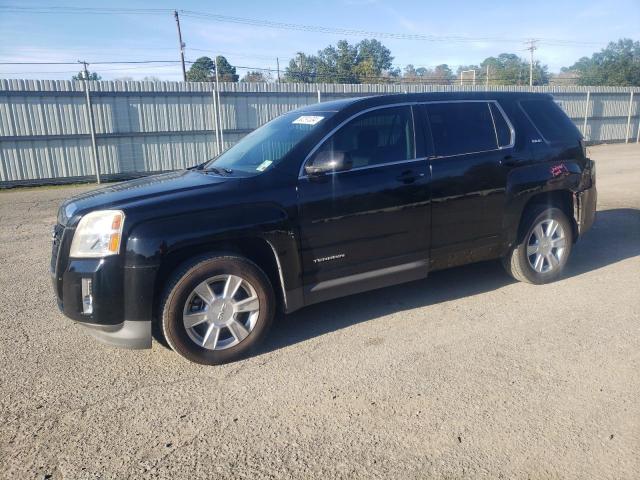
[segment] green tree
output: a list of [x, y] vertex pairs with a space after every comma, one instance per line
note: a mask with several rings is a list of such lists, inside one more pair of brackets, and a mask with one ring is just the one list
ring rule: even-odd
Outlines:
[[263, 72], [259, 71], [248, 71], [245, 75], [241, 80], [243, 82], [255, 82], [253, 83], [267, 82], [268, 78], [265, 76]]
[[578, 85], [578, 80], [579, 76], [577, 72], [564, 68], [560, 73], [556, 74], [550, 74], [549, 81], [549, 85], [560, 86], [573, 86]]
[[368, 58], [361, 61], [353, 68], [353, 72], [358, 83], [377, 83], [381, 80], [378, 76], [378, 70], [377, 70], [373, 59]]
[[379, 41], [375, 39], [365, 39], [356, 44], [357, 54], [357, 62], [358, 64], [367, 60], [371, 62], [375, 72], [379, 75], [388, 70], [391, 69], [393, 58], [391, 55], [391, 51]]
[[213, 61], [210, 57], [204, 56], [197, 59], [191, 66], [187, 72], [187, 80], [191, 82], [208, 82], [212, 81], [215, 69], [215, 66]]
[[416, 69], [413, 64], [409, 64], [405, 66], [403, 73], [403, 80], [407, 82], [418, 82], [418, 73]]
[[617, 86], [640, 86], [640, 42], [625, 38], [614, 42], [610, 42], [607, 47], [589, 57], [581, 57], [573, 66], [562, 68], [562, 73], [573, 72], [577, 77], [577, 84], [582, 85], [589, 85], [598, 86], [602, 85]]
[[450, 67], [446, 64], [439, 65], [432, 69], [424, 67], [415, 68], [411, 63], [405, 67], [402, 77], [402, 82], [415, 83], [423, 83], [443, 85], [451, 84], [455, 77]]
[[[91, 80], [101, 80], [102, 78], [98, 73], [94, 72], [89, 72], [88, 78], [86, 79]], [[73, 76], [71, 80], [85, 80], [85, 72], [81, 70], [78, 74]]]
[[194, 82], [211, 82], [216, 80], [215, 76], [216, 64], [218, 68], [218, 77], [219, 81], [233, 82], [237, 82], [239, 77], [236, 73], [236, 68], [231, 65], [224, 56], [218, 56], [215, 63], [210, 57], [204, 56], [197, 59], [191, 66], [187, 73], [187, 80]]
[[300, 83], [311, 83], [316, 82], [317, 66], [318, 58], [312, 55], [307, 55], [302, 52], [298, 52], [295, 58], [290, 60], [288, 67], [285, 69], [284, 78], [285, 82]]
[[[495, 57], [489, 57], [482, 62], [480, 66], [480, 81], [485, 82], [487, 73], [487, 67], [489, 67], [489, 83], [500, 85], [529, 85], [529, 62], [521, 58], [515, 54], [503, 53]], [[533, 85], [543, 85], [548, 84], [549, 78], [548, 67], [542, 64], [538, 61], [535, 61], [533, 67]]]
[[331, 45], [318, 52], [318, 64], [317, 69], [318, 81], [332, 83], [358, 83], [358, 78], [354, 70], [357, 65], [357, 60], [358, 52], [356, 46], [351, 45], [345, 40], [340, 40], [335, 47]]
[[[488, 66], [489, 85], [529, 85], [529, 62], [515, 54], [507, 53], [503, 53], [495, 57], [488, 57], [479, 65], [470, 65], [460, 66], [457, 71], [458, 82], [462, 71], [472, 70], [476, 70], [476, 85], [485, 85], [487, 78], [487, 68]], [[533, 85], [546, 85], [549, 81], [549, 76], [548, 67], [536, 61], [533, 67]], [[464, 84], [471, 84], [472, 80], [472, 76], [468, 74], [463, 77]]]
[[[238, 82], [240, 76], [236, 74], [236, 68], [229, 63], [227, 59], [223, 56], [216, 57], [216, 62], [218, 70], [219, 81], [232, 82]], [[215, 77], [215, 70], [214, 75]]]
[[299, 52], [286, 69], [284, 77], [286, 81], [295, 82], [356, 83], [383, 81], [388, 78], [393, 79], [400, 73], [392, 69], [392, 58], [390, 50], [377, 40], [373, 39], [366, 39], [354, 45], [350, 44], [345, 40], [338, 41], [336, 45], [330, 45], [316, 53], [318, 55], [309, 55]]

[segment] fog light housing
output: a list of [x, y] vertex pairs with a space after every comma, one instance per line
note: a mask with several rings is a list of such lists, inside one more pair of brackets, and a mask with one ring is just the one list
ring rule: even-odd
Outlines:
[[92, 280], [89, 278], [82, 278], [81, 282], [82, 290], [82, 304], [83, 314], [87, 315], [92, 314], [93, 310], [92, 285]]

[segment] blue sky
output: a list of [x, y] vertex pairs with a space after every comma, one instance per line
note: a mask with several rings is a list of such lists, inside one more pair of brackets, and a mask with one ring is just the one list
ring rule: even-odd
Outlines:
[[[531, 37], [542, 39], [535, 56], [555, 71], [605, 46], [609, 41], [624, 37], [640, 40], [640, 0], [539, 0], [526, 2], [489, 0], [435, 1], [348, 0], [264, 1], [245, 0], [235, 1], [159, 0], [152, 2], [114, 0], [109, 2], [61, 0], [52, 2], [34, 1], [0, 0], [0, 6], [64, 6], [126, 8], [173, 8], [290, 23], [382, 32], [470, 37], [462, 42], [395, 39], [380, 39], [392, 51], [395, 65], [431, 66], [444, 63], [454, 66], [480, 62], [488, 56], [506, 52], [527, 56], [522, 40]], [[172, 14], [144, 15], [112, 15], [12, 13], [0, 10], [0, 62], [33, 61], [44, 62], [138, 60], [178, 60], [176, 27]], [[363, 37], [285, 30], [220, 22], [183, 16], [182, 27], [188, 61], [203, 55], [224, 54], [233, 65], [275, 69], [277, 56], [282, 69], [297, 50], [312, 53], [343, 38], [355, 43]], [[169, 65], [91, 66], [107, 80], [126, 76], [138, 79], [150, 74], [166, 80], [181, 80], [178, 63]], [[0, 64], [0, 78], [35, 78], [68, 79], [76, 68], [68, 65], [9, 66]], [[558, 40], [575, 42], [568, 45], [559, 44]]]

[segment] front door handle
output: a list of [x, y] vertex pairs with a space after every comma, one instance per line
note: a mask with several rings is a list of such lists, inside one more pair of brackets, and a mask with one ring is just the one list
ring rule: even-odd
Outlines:
[[406, 170], [396, 177], [397, 180], [403, 183], [408, 184], [415, 182], [418, 178], [423, 177], [424, 177], [424, 173], [422, 173], [418, 174], [411, 170]]

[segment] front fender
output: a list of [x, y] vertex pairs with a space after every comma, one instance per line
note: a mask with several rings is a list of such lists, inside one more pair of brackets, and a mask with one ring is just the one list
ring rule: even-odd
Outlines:
[[[140, 272], [146, 272], [144, 285], [130, 285], [131, 290], [136, 292], [136, 298], [143, 299], [153, 296], [158, 272], [163, 262], [174, 254], [192, 251], [194, 256], [214, 245], [232, 249], [243, 239], [261, 239], [268, 244], [277, 264], [279, 278], [283, 292], [287, 311], [293, 311], [301, 306], [300, 271], [301, 267], [298, 254], [297, 239], [290, 216], [285, 209], [270, 203], [231, 206], [146, 220], [133, 226], [127, 237], [125, 249], [125, 272], [129, 272], [128, 278], [140, 278]], [[139, 317], [151, 316], [150, 311], [136, 312]], [[132, 302], [136, 305], [153, 303], [151, 302]]]
[[147, 220], [135, 225], [128, 234], [125, 250], [125, 266], [132, 267], [158, 266], [166, 256], [176, 251], [211, 243], [227, 242], [244, 237], [268, 237], [283, 231], [287, 232], [291, 230], [289, 219], [285, 210], [277, 206], [266, 204], [229, 206], [207, 210], [203, 210]]

